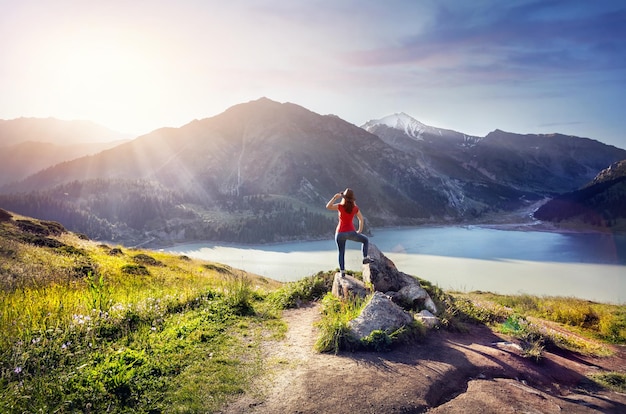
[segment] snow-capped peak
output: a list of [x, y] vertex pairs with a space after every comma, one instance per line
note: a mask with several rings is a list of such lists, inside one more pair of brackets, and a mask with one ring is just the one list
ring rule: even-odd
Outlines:
[[362, 127], [369, 132], [376, 126], [382, 125], [403, 131], [409, 136], [419, 140], [423, 139], [421, 135], [428, 130], [433, 130], [438, 132], [438, 130], [423, 124], [405, 113], [402, 112], [393, 114], [377, 120], [370, 120]]

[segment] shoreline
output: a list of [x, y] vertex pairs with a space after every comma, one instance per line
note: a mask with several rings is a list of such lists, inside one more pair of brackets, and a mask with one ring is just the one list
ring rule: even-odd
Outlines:
[[[430, 224], [401, 226], [395, 225], [370, 228], [369, 237], [375, 237], [376, 231], [381, 230], [385, 231], [438, 228], [454, 227], [471, 229], [473, 227], [504, 231], [539, 232], [562, 234], [604, 234], [622, 237], [626, 237], [626, 232], [617, 232], [606, 229], [559, 227], [551, 223], [535, 221], [537, 222], [509, 222], [511, 223], [486, 222], [434, 223]], [[144, 248], [156, 251], [191, 244], [204, 244], [217, 245], [225, 247], [233, 247], [278, 246], [288, 244], [311, 242], [329, 240], [334, 240], [331, 234], [329, 237], [314, 237], [273, 242], [259, 243], [229, 242], [217, 240], [212, 240], [202, 239], [181, 241], [166, 243], [159, 243], [152, 245], [146, 243]], [[140, 247], [141, 245], [131, 246], [134, 247]]]
[[[482, 290], [506, 294], [520, 293], [542, 295], [570, 296], [608, 303], [623, 303], [626, 299], [626, 281], [623, 276], [626, 265], [626, 238], [614, 239], [611, 235], [586, 233], [572, 239], [565, 233], [538, 231], [535, 227], [524, 226], [525, 232], [498, 225], [496, 229], [480, 224], [447, 226], [395, 226], [376, 229], [371, 241], [404, 272], [436, 284], [444, 289], [465, 291]], [[221, 263], [281, 282], [296, 281], [321, 271], [331, 270], [337, 268], [336, 247], [331, 238], [320, 241], [304, 241], [249, 245], [198, 242], [182, 243], [162, 250], [174, 254], [183, 254], [202, 259]], [[360, 249], [351, 245], [346, 256], [346, 270], [361, 270]]]

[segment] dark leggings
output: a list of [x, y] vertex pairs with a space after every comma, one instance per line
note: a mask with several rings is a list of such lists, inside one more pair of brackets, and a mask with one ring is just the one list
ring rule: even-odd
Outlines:
[[335, 238], [338, 248], [338, 255], [339, 265], [341, 272], [345, 271], [345, 251], [346, 241], [349, 240], [362, 243], [362, 253], [365, 258], [368, 254], [368, 250], [369, 242], [368, 238], [364, 235], [355, 231], [346, 232], [336, 233]]

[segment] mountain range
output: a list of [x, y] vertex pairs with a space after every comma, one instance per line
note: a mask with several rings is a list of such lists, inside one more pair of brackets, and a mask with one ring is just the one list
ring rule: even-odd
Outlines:
[[83, 121], [66, 121], [50, 118], [46, 119], [34, 118], [20, 118], [12, 120], [0, 120], [0, 186], [21, 180], [41, 170], [64, 161], [68, 161], [87, 155], [95, 154], [118, 145], [129, 140], [130, 136], [116, 132], [91, 122]]
[[626, 151], [591, 139], [557, 134], [545, 135], [522, 135], [496, 130], [483, 137], [427, 126], [402, 113], [371, 121], [360, 127], [332, 115], [320, 115], [298, 105], [262, 99], [237, 105], [214, 117], [193, 121], [179, 128], [163, 128], [98, 153], [57, 164], [21, 180], [1, 187], [0, 206], [30, 216], [60, 221], [72, 230], [86, 232], [91, 236], [128, 241], [214, 240], [260, 242], [325, 236], [333, 232], [335, 218], [324, 210], [325, 203], [335, 193], [349, 187], [354, 189], [369, 226], [471, 221], [488, 213], [512, 211], [546, 198], [577, 189], [593, 180], [599, 172], [615, 162], [626, 159]]
[[536, 219], [565, 224], [571, 226], [592, 226], [603, 230], [610, 228], [619, 231], [626, 231], [626, 159], [613, 164], [599, 173], [590, 183], [577, 190], [558, 195], [537, 209], [534, 213]]

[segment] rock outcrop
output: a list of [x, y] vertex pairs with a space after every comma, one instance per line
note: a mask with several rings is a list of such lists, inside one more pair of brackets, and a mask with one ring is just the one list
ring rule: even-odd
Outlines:
[[355, 336], [359, 338], [363, 338], [368, 336], [374, 331], [379, 330], [388, 332], [392, 332], [406, 325], [408, 325], [413, 321], [413, 317], [407, 312], [391, 301], [387, 296], [380, 292], [375, 292], [371, 299], [364, 308], [359, 316], [353, 320], [349, 322], [349, 326]]
[[381, 330], [390, 333], [417, 320], [429, 328], [436, 327], [439, 323], [439, 319], [435, 316], [438, 311], [434, 302], [426, 290], [420, 285], [419, 280], [398, 270], [393, 262], [388, 258], [371, 242], [369, 248], [370, 263], [363, 264], [363, 282], [351, 276], [342, 277], [340, 273], [336, 273], [333, 283], [332, 292], [335, 296], [345, 299], [351, 296], [365, 297], [373, 290], [374, 294], [371, 300], [365, 307], [359, 317], [351, 321], [349, 325], [355, 337], [362, 339], [367, 338], [374, 330]]
[[351, 296], [364, 297], [370, 292], [361, 281], [351, 276], [347, 275], [345, 277], [341, 277], [341, 273], [337, 273], [334, 279], [332, 289], [332, 294], [337, 297], [344, 299], [346, 299]]
[[370, 243], [369, 252], [372, 262], [363, 266], [363, 280], [366, 284], [371, 284], [375, 291], [380, 291], [386, 293], [397, 303], [404, 307], [418, 310], [427, 309], [434, 314], [438, 314], [436, 306], [425, 289], [422, 288], [419, 282], [416, 278], [399, 271], [393, 262], [388, 258], [374, 245]]

